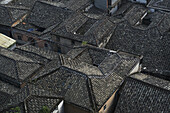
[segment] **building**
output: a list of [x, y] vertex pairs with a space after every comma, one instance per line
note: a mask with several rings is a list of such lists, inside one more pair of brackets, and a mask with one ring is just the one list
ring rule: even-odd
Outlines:
[[114, 113], [137, 113], [135, 112], [142, 113], [155, 113], [169, 112], [170, 110], [169, 106], [170, 98], [169, 84], [170, 82], [165, 80], [154, 77], [153, 76], [140, 73], [139, 73], [132, 75], [133, 76], [127, 78], [122, 86], [121, 91], [120, 89], [120, 94], [116, 108]]
[[54, 111], [62, 101], [62, 99], [61, 97], [57, 97], [53, 92], [43, 90], [31, 84], [28, 84], [28, 85], [21, 89], [11, 97], [6, 100], [9, 100], [5, 102], [1, 105], [0, 110], [2, 113], [11, 112], [32, 113], [37, 113], [44, 108], [49, 109], [50, 112]]
[[[49, 91], [53, 91], [56, 95], [64, 97], [64, 112], [67, 113], [92, 113], [90, 112], [107, 113], [113, 111], [113, 107], [111, 106], [115, 104], [116, 93], [122, 83], [124, 78], [130, 74], [140, 71], [140, 61], [141, 57], [135, 56], [127, 53], [110, 51], [110, 50], [101, 49], [94, 47], [84, 46], [86, 47], [76, 47], [66, 55], [60, 55], [60, 62], [58, 67], [51, 64], [55, 69], [51, 72], [46, 73], [46, 71], [41, 72], [33, 78], [33, 84], [38, 87]], [[50, 65], [43, 69], [47, 70]]]
[[105, 11], [109, 13], [107, 14], [111, 14], [115, 13], [121, 4], [122, 0], [94, 0], [94, 4], [96, 7]]
[[11, 26], [18, 24], [19, 20], [20, 21], [19, 19], [23, 20], [21, 19], [24, 18], [24, 17], [28, 10], [24, 8], [13, 7], [9, 7], [0, 5], [0, 15], [1, 13], [0, 18], [0, 33], [4, 34], [10, 37], [12, 37], [11, 32]]
[[21, 56], [25, 56], [25, 57], [29, 58], [34, 61], [45, 65], [47, 63], [55, 59], [58, 59], [59, 57], [59, 53], [47, 50], [33, 46], [29, 45], [24, 45], [26, 46], [17, 46], [14, 50], [14, 52], [21, 55]]
[[39, 69], [42, 65], [39, 63], [35, 62], [32, 60], [28, 58], [15, 53], [15, 52], [2, 48], [0, 48], [0, 62], [1, 66], [0, 71], [0, 80], [7, 82], [17, 87], [24, 87], [24, 86], [27, 82], [27, 80], [35, 74], [35, 72], [39, 70]]
[[113, 32], [112, 33], [112, 28], [113, 30], [115, 26], [106, 18], [101, 19], [91, 18], [84, 15], [80, 13], [76, 13], [73, 15], [64, 22], [58, 27], [57, 26], [52, 34], [52, 39], [55, 43], [56, 42], [56, 50], [61, 52], [62, 53], [66, 53], [70, 50], [75, 46], [78, 46], [87, 44], [92, 45], [98, 47], [105, 47], [105, 46]]
[[158, 30], [161, 29], [166, 29], [166, 27], [161, 27], [160, 25], [167, 25], [167, 24], [165, 20], [165, 22], [166, 24], [160, 23], [159, 22], [159, 26], [157, 26], [145, 29], [139, 29], [141, 28], [131, 26], [127, 21], [125, 21], [120, 23], [119, 23], [114, 31], [114, 33], [110, 39], [106, 46], [107, 49], [112, 49], [119, 50], [127, 52], [130, 52], [134, 54], [139, 54], [144, 56], [144, 57], [142, 61], [142, 67], [143, 65], [142, 71], [152, 73], [158, 74], [162, 76], [163, 77], [169, 78], [168, 75], [170, 69], [169, 66], [170, 59], [169, 56], [169, 44], [168, 44], [170, 40], [169, 39], [167, 33], [163, 34]]
[[147, 6], [148, 7], [152, 9], [165, 11], [170, 12], [170, 1], [168, 0], [151, 0]]
[[118, 11], [113, 14], [109, 19], [114, 23], [116, 23], [115, 21], [117, 20], [122, 21], [127, 20], [131, 25], [136, 26], [142, 23], [143, 19], [147, 16], [148, 12], [148, 10], [144, 5], [131, 3], [132, 2], [128, 2], [123, 4], [122, 5], [118, 10]]
[[16, 46], [16, 41], [7, 36], [0, 33], [0, 46], [2, 47], [11, 49], [11, 50], [15, 48]]
[[12, 30], [12, 35], [14, 39], [16, 39], [19, 44], [28, 44], [43, 48], [51, 50], [53, 50], [54, 43], [48, 37], [48, 36], [52, 29], [53, 29], [62, 22], [70, 16], [73, 12], [70, 10], [60, 7], [58, 7], [52, 4], [40, 1], [36, 1], [34, 5], [28, 16], [19, 24], [18, 25], [13, 27]]
[[59, 7], [63, 7], [74, 11], [81, 11], [85, 8], [91, 4], [92, 4], [92, 1], [90, 0], [79, 0], [79, 2], [78, 2], [75, 0], [67, 0], [69, 1], [63, 0], [14, 0], [11, 2], [7, 4], [10, 6], [25, 7], [31, 9], [32, 9], [32, 8], [36, 2], [36, 1], [40, 1], [55, 5]]

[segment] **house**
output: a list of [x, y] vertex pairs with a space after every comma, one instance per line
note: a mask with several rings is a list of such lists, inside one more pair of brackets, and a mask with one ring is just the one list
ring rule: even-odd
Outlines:
[[15, 25], [12, 29], [12, 35], [14, 39], [16, 39], [19, 44], [28, 44], [39, 47], [51, 50], [53, 50], [54, 43], [49, 39], [51, 38], [46, 37], [51, 31], [53, 29], [70, 16], [73, 12], [67, 9], [60, 7], [55, 6], [55, 5], [40, 1], [36, 1], [32, 9], [29, 14], [21, 23], [16, 26]]
[[62, 101], [62, 97], [58, 97], [52, 92], [43, 90], [31, 84], [28, 84], [28, 85], [23, 88], [22, 88], [14, 95], [8, 99], [10, 101], [3, 102], [5, 103], [1, 105], [0, 110], [0, 111], [4, 113], [9, 112], [17, 112], [26, 113], [24, 112], [31, 113], [38, 113], [40, 110], [45, 109], [49, 110], [51, 112], [57, 108], [58, 108], [58, 106]]
[[160, 10], [168, 12], [170, 12], [170, 1], [168, 0], [151, 0], [147, 6], [148, 7], [155, 10]]
[[25, 57], [29, 58], [34, 61], [42, 64], [45, 64], [55, 59], [58, 59], [59, 57], [59, 53], [48, 50], [42, 49], [44, 48], [40, 48], [30, 45], [25, 45], [23, 46], [17, 46], [14, 50], [14, 52], [21, 55], [21, 56], [25, 56]]
[[111, 14], [115, 13], [121, 4], [122, 0], [94, 0], [94, 4], [96, 7], [105, 11], [109, 13], [107, 14]]
[[143, 18], [145, 18], [147, 16], [148, 12], [148, 10], [144, 5], [131, 3], [132, 2], [128, 2], [123, 4], [122, 5], [118, 10], [117, 12], [112, 15], [109, 19], [113, 22], [115, 23], [115, 19], [116, 21], [117, 19], [121, 21], [127, 20], [131, 25], [136, 26], [142, 23]]
[[28, 79], [35, 74], [35, 72], [39, 70], [39, 69], [42, 65], [42, 64], [35, 62], [29, 58], [22, 56], [10, 50], [8, 50], [4, 48], [0, 48], [0, 62], [1, 66], [0, 71], [0, 80], [7, 82], [14, 85], [14, 86], [19, 87], [23, 87]]
[[92, 1], [90, 0], [79, 0], [78, 2], [75, 0], [14, 0], [11, 2], [7, 4], [11, 6], [25, 7], [31, 9], [32, 9], [32, 8], [37, 1], [39, 1], [46, 2], [46, 3], [55, 5], [59, 7], [63, 7], [74, 11], [80, 11], [84, 10], [84, 8], [88, 7], [91, 3], [92, 5]]
[[[142, 61], [142, 67], [143, 65], [142, 71], [151, 73], [158, 74], [168, 79], [169, 77], [168, 78], [170, 68], [169, 65], [170, 59], [169, 52], [169, 44], [168, 44], [170, 40], [169, 41], [168, 35], [162, 35], [159, 30], [156, 26], [151, 28], [145, 29], [140, 29], [132, 26], [126, 21], [119, 23], [114, 31], [114, 33], [110, 39], [106, 46], [107, 49], [113, 49], [128, 52], [130, 52], [134, 54], [139, 54], [144, 56], [143, 60]], [[165, 27], [163, 28], [159, 26], [159, 28], [164, 29]], [[158, 24], [161, 25], [161, 23]]]
[[0, 18], [0, 33], [4, 34], [10, 37], [12, 37], [11, 32], [11, 27], [13, 24], [17, 24], [20, 20], [19, 19], [23, 20], [21, 19], [24, 18], [25, 15], [28, 10], [24, 8], [10, 7], [0, 5], [0, 15], [1, 13]]
[[124, 78], [130, 74], [140, 71], [140, 61], [141, 57], [122, 52], [117, 52], [109, 50], [96, 48], [96, 47], [85, 46], [83, 47], [76, 47], [72, 50], [66, 55], [60, 55], [60, 61], [59, 66], [55, 68], [52, 72], [44, 73], [41, 72], [36, 74], [34, 79], [32, 83], [39, 88], [42, 89], [54, 92], [55, 94], [64, 98], [64, 112], [67, 113], [92, 113], [90, 112], [107, 113], [114, 111], [111, 106], [116, 103], [114, 101], [117, 92], [122, 83]]
[[66, 53], [70, 50], [75, 46], [79, 46], [83, 44], [83, 45], [87, 44], [99, 47], [104, 47], [110, 38], [110, 37], [112, 34], [113, 33], [112, 30], [115, 26], [107, 18], [99, 19], [90, 18], [80, 13], [76, 13], [73, 15], [57, 27], [56, 27], [52, 33], [52, 39], [55, 43], [56, 42], [56, 50], [62, 53]]
[[1, 99], [0, 104], [0, 108], [2, 104], [3, 105], [5, 102], [9, 102], [9, 99], [11, 96], [19, 91], [19, 88], [15, 87], [15, 86], [8, 83], [0, 80], [0, 101]]
[[11, 49], [11, 50], [15, 48], [16, 44], [16, 41], [5, 35], [0, 33], [0, 46], [2, 47]]
[[126, 79], [120, 90], [120, 94], [116, 108], [114, 112], [115, 113], [137, 113], [135, 112], [142, 113], [161, 113], [165, 112], [165, 113], [170, 111], [169, 105], [170, 103], [170, 95], [169, 84], [170, 82], [159, 78], [153, 77], [153, 76], [140, 73], [136, 73]]

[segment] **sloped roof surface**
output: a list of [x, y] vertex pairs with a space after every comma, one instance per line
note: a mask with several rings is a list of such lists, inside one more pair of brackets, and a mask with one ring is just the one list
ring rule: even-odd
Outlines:
[[54, 59], [58, 59], [59, 55], [59, 53], [48, 50], [47, 50], [40, 48], [29, 45], [25, 45], [27, 46], [19, 46], [14, 49], [15, 52], [19, 54], [27, 57], [33, 60], [34, 61], [38, 62], [43, 63], [43, 64], [48, 62]]
[[91, 18], [88, 17], [84, 15], [79, 13], [76, 13], [73, 15], [61, 24], [59, 27], [55, 28], [53, 35], [54, 33], [54, 35], [63, 37], [78, 41], [80, 42], [87, 41], [87, 43], [98, 46], [101, 42], [103, 42], [113, 33], [112, 30], [113, 29], [115, 28], [115, 25], [107, 19], [103, 19], [99, 20]]
[[[128, 75], [132, 68], [139, 62], [140, 58], [136, 56], [132, 55], [131, 56], [123, 52], [117, 53], [110, 52], [109, 50], [106, 50], [93, 47], [87, 47], [75, 47], [76, 51], [74, 49], [71, 51], [66, 55], [60, 55], [60, 67], [56, 66], [56, 67], [52, 72], [46, 73], [41, 73], [38, 79], [37, 79], [34, 84], [38, 87], [46, 89], [44, 90], [49, 90], [54, 92], [58, 95], [63, 96], [67, 102], [77, 105], [80, 107], [85, 108], [89, 110], [94, 110], [95, 106], [96, 107], [98, 111], [100, 108], [113, 93], [121, 84], [125, 76]], [[80, 57], [82, 58], [86, 58], [86, 55], [89, 51], [88, 59], [91, 60], [96, 61], [97, 57], [97, 55], [100, 55], [101, 60], [98, 60], [98, 66], [93, 64], [92, 62], [90, 63], [86, 60], [81, 61]], [[108, 61], [113, 61], [113, 64], [109, 64]], [[70, 54], [71, 58], [68, 57]], [[78, 50], [76, 54], [76, 52], [77, 48]], [[104, 54], [101, 53], [106, 53]]]
[[37, 1], [34, 5], [32, 10], [31, 11], [31, 12], [27, 19], [29, 23], [34, 25], [38, 27], [45, 28], [47, 28], [55, 24], [59, 24], [64, 20], [68, 18], [70, 14], [71, 14], [73, 13], [69, 10], [63, 8], [57, 7], [53, 5], [48, 4], [43, 2]]
[[[144, 75], [140, 76], [140, 73], [139, 75], [135, 75], [137, 76], [132, 78], [127, 78], [123, 87], [121, 90], [120, 95], [116, 108], [115, 113], [130, 113], [134, 112], [143, 113], [153, 113], [158, 112], [156, 113], [169, 112], [170, 110], [169, 106], [170, 96], [170, 91], [165, 89], [169, 89], [164, 86], [170, 87], [169, 86], [169, 82], [167, 81], [152, 77], [149, 77], [149, 75]], [[166, 88], [164, 89], [161, 88], [164, 87]]]
[[[30, 59], [26, 57], [24, 57], [11, 51], [1, 48], [0, 51], [0, 60], [1, 64], [0, 73], [1, 79], [6, 80], [7, 80], [11, 83], [15, 85], [18, 84], [22, 83], [22, 81], [23, 81], [37, 70], [41, 67], [41, 65], [35, 62], [34, 62]], [[28, 71], [25, 71], [26, 70]]]
[[143, 61], [143, 67], [146, 67], [144, 71], [156, 73], [164, 74], [170, 70], [169, 65], [169, 54], [170, 52], [168, 48], [169, 48], [169, 44], [168, 44], [170, 40], [168, 39], [166, 35], [162, 37], [157, 27], [152, 28], [145, 30], [140, 30], [136, 28], [131, 27], [129, 23], [125, 22], [121, 22], [117, 27], [114, 33], [106, 46], [106, 48], [110, 49], [121, 50], [127, 52], [129, 52], [135, 54], [142, 55], [144, 56]]
[[9, 26], [12, 24], [12, 20], [13, 21], [11, 16], [7, 8], [3, 6], [0, 6], [0, 15], [1, 13], [0, 18], [0, 24], [6, 25]]
[[148, 7], [155, 8], [153, 9], [158, 9], [166, 11], [170, 11], [170, 1], [168, 0], [151, 0], [148, 5]]

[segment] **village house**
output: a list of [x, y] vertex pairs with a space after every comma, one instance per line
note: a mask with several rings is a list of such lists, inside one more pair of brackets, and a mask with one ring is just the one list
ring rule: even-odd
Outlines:
[[9, 3], [8, 4], [9, 6], [13, 6], [24, 7], [31, 9], [32, 9], [32, 8], [36, 2], [36, 1], [40, 1], [55, 5], [59, 7], [63, 7], [74, 11], [81, 11], [85, 9], [83, 8], [85, 8], [92, 4], [92, 1], [90, 0], [78, 0], [80, 1], [74, 0], [13, 0]]
[[159, 19], [160, 18], [156, 19], [157, 21], [153, 21], [155, 22], [149, 25], [151, 25], [158, 24], [158, 26], [146, 28], [147, 29], [140, 29], [136, 27], [131, 26], [129, 22], [125, 21], [119, 23], [114, 31], [114, 33], [110, 39], [106, 46], [107, 49], [113, 49], [128, 52], [130, 52], [134, 54], [139, 54], [144, 56], [143, 60], [142, 61], [142, 67], [143, 65], [142, 71], [151, 73], [158, 74], [161, 76], [166, 78], [169, 79], [169, 76], [168, 78], [170, 68], [169, 65], [170, 60], [169, 51], [169, 40], [168, 36], [170, 35], [167, 35], [168, 31], [163, 33], [163, 35], [160, 31], [160, 30], [163, 31], [167, 29], [166, 27], [163, 27], [164, 25], [168, 27], [169, 27], [166, 19], [168, 19], [166, 16], [164, 17], [160, 17], [165, 19], [166, 20], [161, 20], [159, 24], [157, 22], [159, 22]]
[[170, 1], [168, 0], [151, 0], [147, 6], [148, 7], [155, 10], [160, 10], [168, 12], [170, 12]]
[[[107, 113], [113, 111], [113, 107], [110, 107], [115, 104], [114, 100], [117, 92], [122, 83], [124, 78], [130, 74], [140, 71], [140, 61], [141, 57], [122, 52], [117, 52], [98, 48], [94, 47], [86, 46], [84, 47], [76, 47], [66, 55], [60, 55], [60, 63], [58, 63], [58, 67], [56, 66], [54, 67], [52, 63], [48, 63], [46, 68], [43, 69], [45, 73], [40, 72], [36, 74], [32, 80], [34, 81], [31, 83], [40, 88], [43, 88], [44, 90], [53, 91], [55, 94], [64, 98], [64, 113], [92, 113], [90, 112]], [[49, 66], [55, 68], [50, 72], [46, 73], [45, 69], [47, 70]]]
[[0, 33], [4, 34], [10, 37], [12, 37], [11, 32], [11, 26], [12, 26], [18, 23], [19, 21], [23, 19], [28, 10], [24, 8], [13, 7], [9, 7], [0, 5], [0, 15], [1, 13], [0, 18]]
[[154, 77], [150, 75], [140, 73], [136, 73], [125, 79], [125, 81], [120, 89], [120, 92], [118, 102], [115, 110], [114, 113], [156, 113], [168, 113], [170, 110], [169, 106], [170, 102], [170, 82], [159, 78]]
[[36, 71], [40, 70], [39, 69], [42, 65], [39, 63], [35, 62], [32, 60], [28, 58], [15, 53], [15, 52], [2, 48], [0, 48], [0, 62], [1, 66], [0, 71], [0, 80], [7, 82], [17, 87], [23, 87], [26, 83], [29, 78], [30, 77], [34, 75]]
[[59, 57], [59, 53], [53, 51], [42, 49], [44, 48], [40, 48], [33, 46], [29, 45], [25, 45], [23, 46], [17, 46], [14, 50], [14, 52], [22, 56], [24, 56], [28, 58], [29, 58], [34, 61], [42, 64], [46, 64], [53, 60], [58, 59]]
[[46, 37], [51, 31], [54, 28], [58, 25], [63, 21], [69, 17], [73, 12], [67, 9], [66, 9], [49, 4], [45, 2], [37, 1], [34, 5], [28, 16], [19, 24], [18, 25], [13, 27], [12, 30], [12, 35], [14, 39], [16, 39], [19, 44], [28, 44], [36, 46], [47, 49], [53, 50], [54, 43], [49, 39], [51, 38]]
[[146, 16], [148, 15], [149, 11], [144, 5], [140, 4], [136, 4], [129, 2], [123, 4], [122, 5], [115, 14], [114, 14], [108, 19], [114, 23], [118, 22], [116, 21], [119, 20], [119, 22], [126, 20], [132, 25], [135, 26], [137, 26], [145, 22], [142, 21], [144, 21]]
[[0, 104], [0, 108], [2, 108], [2, 105], [6, 102], [10, 102], [7, 100], [13, 96], [13, 94], [14, 94], [18, 92], [19, 90], [19, 88], [14, 86], [15, 85], [11, 85], [11, 84], [0, 80], [0, 101], [1, 99]]
[[105, 47], [106, 43], [109, 41], [110, 37], [112, 34], [113, 33], [112, 30], [115, 26], [107, 18], [99, 19], [94, 18], [90, 18], [80, 13], [76, 13], [73, 15], [57, 27], [56, 27], [52, 33], [52, 39], [55, 43], [56, 42], [56, 50], [61, 52], [62, 53], [66, 53], [70, 50], [75, 46], [85, 45], [87, 44], [99, 47]]
[[[32, 84], [28, 84], [28, 85], [21, 89], [11, 97], [8, 98], [4, 103], [0, 105], [0, 111], [3, 113], [12, 112], [29, 113], [36, 113], [40, 112], [44, 107], [45, 110], [45, 108], [51, 112], [55, 110], [59, 110], [64, 109], [61, 107], [64, 107], [62, 103], [63, 103], [62, 100], [63, 100], [62, 97], [60, 97], [56, 96], [56, 94], [50, 91], [45, 90], [38, 88]], [[61, 113], [63, 112], [59, 112], [57, 113]]]

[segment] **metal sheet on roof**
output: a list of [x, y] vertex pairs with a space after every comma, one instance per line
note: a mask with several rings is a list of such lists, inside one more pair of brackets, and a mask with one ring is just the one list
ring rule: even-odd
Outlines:
[[9, 48], [10, 47], [16, 43], [16, 40], [12, 39], [9, 37], [5, 35], [0, 33], [0, 46], [5, 48]]

